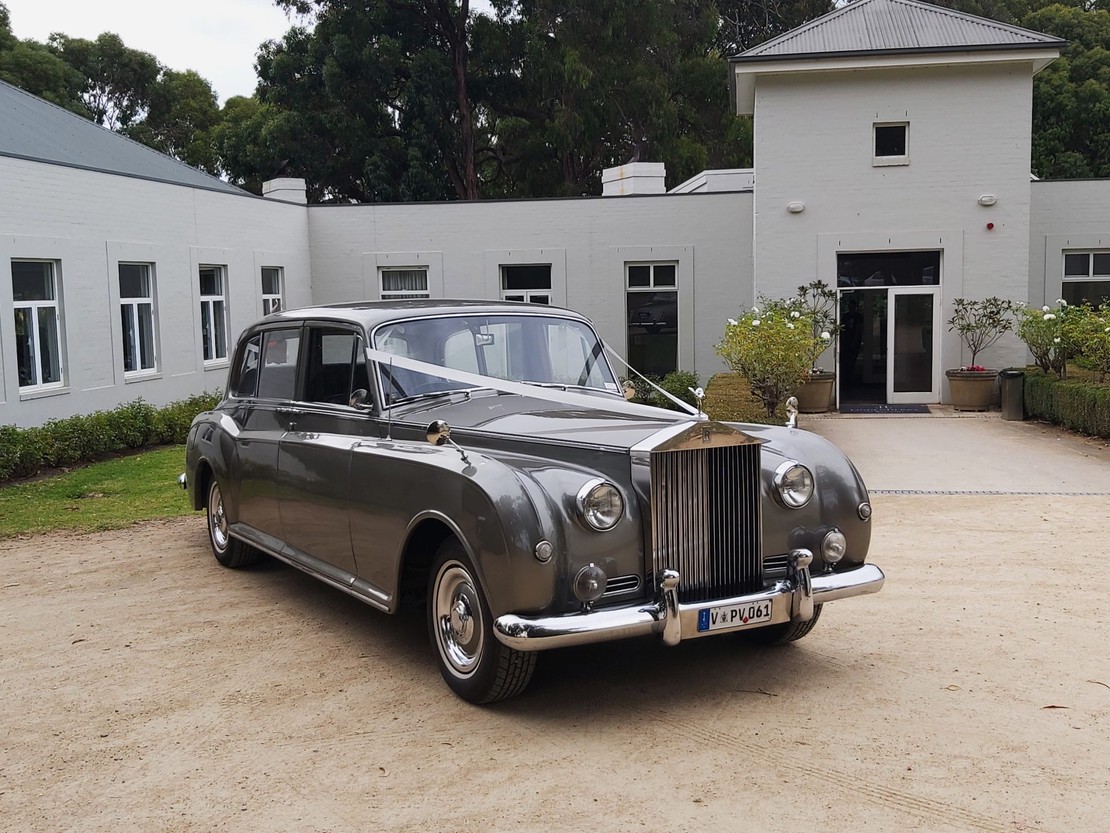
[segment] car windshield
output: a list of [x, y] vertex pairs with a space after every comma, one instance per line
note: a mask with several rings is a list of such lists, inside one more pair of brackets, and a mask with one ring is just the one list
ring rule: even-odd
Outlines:
[[[385, 325], [375, 330], [373, 342], [377, 350], [449, 368], [511, 381], [545, 385], [590, 388], [617, 393], [619, 388], [603, 355], [603, 346], [589, 326], [577, 320], [541, 315], [484, 315], [439, 317]], [[386, 365], [380, 362], [379, 369], [384, 390], [391, 401], [424, 394], [468, 389], [473, 386], [441, 377]]]

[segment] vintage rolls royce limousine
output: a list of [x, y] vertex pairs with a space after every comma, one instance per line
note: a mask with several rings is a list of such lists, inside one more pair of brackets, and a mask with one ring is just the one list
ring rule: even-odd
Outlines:
[[385, 612], [396, 612], [403, 599], [423, 599], [434, 656], [444, 680], [462, 699], [483, 704], [516, 695], [528, 685], [540, 650], [653, 635], [669, 645], [699, 637], [735, 634], [778, 644], [808, 635], [826, 602], [880, 590], [883, 572], [868, 561], [871, 509], [866, 488], [852, 464], [835, 446], [810, 432], [790, 427], [727, 423], [626, 401], [605, 347], [586, 317], [548, 306], [504, 302], [417, 300], [312, 307], [270, 314], [244, 332], [233, 355], [225, 398], [191, 424], [182, 481], [196, 510], [205, 509], [211, 548], [220, 565], [241, 569], [265, 555], [280, 559]]

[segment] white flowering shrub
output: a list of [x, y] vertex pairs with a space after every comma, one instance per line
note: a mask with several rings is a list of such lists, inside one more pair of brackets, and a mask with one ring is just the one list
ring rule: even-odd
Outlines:
[[722, 339], [716, 346], [716, 351], [730, 368], [747, 379], [753, 395], [760, 399], [769, 417], [774, 415], [777, 409], [806, 379], [812, 367], [814, 343], [812, 322], [794, 303], [761, 299], [760, 303], [737, 319], [728, 318]]
[[1059, 299], [1054, 307], [1046, 305], [1040, 308], [1025, 307], [1019, 308], [1017, 334], [1025, 342], [1037, 365], [1045, 373], [1053, 373], [1059, 378], [1066, 378], [1068, 358], [1075, 354], [1074, 325], [1075, 318], [1064, 299]]

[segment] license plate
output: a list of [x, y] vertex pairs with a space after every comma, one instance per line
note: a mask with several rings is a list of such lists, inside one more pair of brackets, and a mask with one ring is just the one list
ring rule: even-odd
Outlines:
[[772, 618], [772, 600], [766, 599], [761, 601], [736, 604], [700, 609], [698, 620], [698, 631], [702, 632], [737, 628], [762, 623], [770, 622]]

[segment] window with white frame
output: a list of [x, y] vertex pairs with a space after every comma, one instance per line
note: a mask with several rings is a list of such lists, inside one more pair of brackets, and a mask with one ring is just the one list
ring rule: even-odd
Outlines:
[[267, 315], [280, 310], [284, 307], [283, 293], [284, 285], [283, 267], [261, 267], [261, 279], [263, 314]]
[[661, 377], [677, 369], [678, 351], [678, 311], [677, 264], [673, 262], [626, 263], [627, 356], [629, 364], [641, 373]]
[[380, 269], [381, 300], [414, 299], [425, 299], [430, 297], [428, 286], [428, 271], [426, 267], [392, 268]]
[[552, 295], [551, 264], [513, 264], [501, 266], [501, 299], [508, 301], [517, 301], [542, 304], [550, 304]]
[[909, 122], [878, 122], [873, 124], [873, 166], [909, 165], [908, 144]]
[[135, 376], [155, 372], [157, 368], [156, 343], [156, 331], [157, 323], [155, 307], [152, 263], [118, 263], [118, 271], [121, 315], [123, 360], [125, 376]]
[[1070, 305], [1088, 303], [1094, 306], [1110, 303], [1110, 250], [1102, 251], [1065, 252], [1061, 296]]
[[226, 289], [226, 266], [200, 265], [199, 270], [201, 320], [203, 358], [206, 363], [224, 362], [227, 358], [227, 312]]
[[63, 374], [61, 306], [57, 262], [42, 260], [12, 260], [11, 267], [15, 325], [16, 355], [20, 393], [63, 387]]

